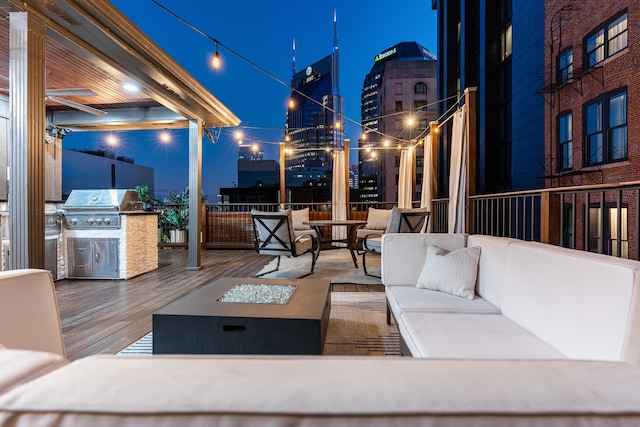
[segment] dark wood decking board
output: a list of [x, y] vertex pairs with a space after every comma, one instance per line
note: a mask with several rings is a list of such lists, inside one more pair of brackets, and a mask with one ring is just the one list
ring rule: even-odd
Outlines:
[[[67, 358], [73, 360], [93, 354], [115, 354], [151, 331], [151, 321], [152, 313], [179, 298], [218, 278], [225, 277], [249, 277], [254, 275], [273, 258], [247, 250], [202, 250], [202, 268], [197, 271], [187, 271], [187, 249], [159, 249], [159, 269], [127, 280], [90, 280], [68, 279], [55, 282]], [[384, 291], [382, 285], [349, 285], [332, 285], [333, 292], [355, 292]]]

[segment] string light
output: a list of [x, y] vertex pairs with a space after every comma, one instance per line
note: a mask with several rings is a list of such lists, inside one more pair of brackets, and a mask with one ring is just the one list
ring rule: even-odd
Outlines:
[[116, 136], [112, 134], [111, 134], [106, 137], [106, 142], [110, 145], [114, 146], [117, 145], [118, 141], [118, 140]]
[[219, 69], [221, 65], [220, 55], [218, 49], [218, 43], [216, 43], [216, 49], [213, 57], [212, 64], [213, 68], [215, 69]]
[[160, 140], [161, 142], [166, 143], [170, 142], [171, 138], [171, 137], [168, 131], [166, 130], [164, 130], [160, 135]]
[[[340, 113], [329, 107], [322, 105], [321, 102], [314, 99], [302, 92], [291, 86], [280, 78], [234, 50], [228, 46], [222, 43], [191, 23], [160, 3], [156, 0], [151, 0], [151, 2], [171, 15], [196, 32], [215, 43], [216, 49], [212, 63], [214, 68], [220, 67], [220, 56], [218, 51], [219, 45], [248, 64], [277, 82], [287, 87], [292, 92], [312, 102], [322, 106], [326, 110], [335, 114], [343, 120], [361, 126], [359, 122]], [[454, 98], [458, 98], [457, 105], [461, 102], [457, 95], [451, 96], [420, 107], [420, 109], [441, 103]], [[390, 137], [375, 129], [370, 129], [365, 127], [366, 130], [385, 137]], [[289, 99], [289, 105], [291, 109], [294, 106], [293, 99]], [[428, 132], [426, 128], [421, 134], [417, 136], [418, 139]], [[401, 142], [408, 142], [401, 139], [393, 137], [392, 138]], [[388, 116], [377, 116], [378, 119]], [[403, 113], [393, 113], [397, 115]], [[412, 118], [410, 123], [413, 124]]]

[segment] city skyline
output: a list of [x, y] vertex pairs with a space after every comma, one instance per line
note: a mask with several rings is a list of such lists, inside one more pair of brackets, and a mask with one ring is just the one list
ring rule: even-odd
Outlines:
[[[205, 14], [198, 12], [211, 7], [203, 0], [183, 2], [167, 1], [161, 4], [244, 57], [240, 58], [220, 47], [223, 64], [221, 70], [214, 70], [208, 65], [216, 45], [150, 1], [113, 0], [116, 6], [241, 119], [246, 143], [261, 142], [266, 159], [277, 159], [278, 145], [283, 136], [289, 88], [249, 64], [248, 60], [282, 81], [289, 82], [292, 70], [292, 42], [296, 39], [296, 59], [298, 70], [331, 53], [333, 38], [333, 12], [337, 13], [338, 44], [341, 51], [341, 95], [345, 98], [346, 136], [356, 146], [359, 135], [360, 101], [362, 82], [376, 55], [389, 46], [404, 40], [417, 40], [435, 54], [435, 13], [426, 1], [409, 1], [402, 10], [382, 8], [382, 1], [331, 5], [319, 4], [306, 7], [302, 11], [293, 1], [283, 1], [277, 9], [256, 1], [248, 4], [217, 4], [214, 11]], [[116, 132], [116, 154], [134, 158], [134, 163], [155, 168], [155, 192], [181, 191], [188, 182], [187, 139], [185, 130], [169, 130], [172, 137], [169, 143], [161, 143], [159, 131]], [[212, 145], [205, 136], [203, 143], [203, 191], [214, 201], [221, 187], [231, 187], [237, 180], [237, 163], [238, 147], [233, 134], [236, 128], [228, 128], [213, 137], [218, 141]], [[71, 133], [63, 141], [64, 149], [94, 149], [105, 144], [105, 133]], [[349, 163], [357, 163], [357, 156], [352, 155]]]

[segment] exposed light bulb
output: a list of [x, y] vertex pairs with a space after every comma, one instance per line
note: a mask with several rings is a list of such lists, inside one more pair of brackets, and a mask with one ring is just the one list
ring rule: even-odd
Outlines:
[[216, 43], [216, 50], [212, 61], [212, 65], [214, 69], [219, 69], [221, 65], [221, 61], [220, 56], [218, 49], [218, 45]]
[[168, 131], [164, 130], [160, 135], [160, 141], [164, 143], [166, 143], [170, 142], [171, 138], [171, 137]]
[[293, 99], [294, 98], [290, 98], [289, 102], [288, 103], [289, 108], [292, 109], [295, 107], [295, 103]]

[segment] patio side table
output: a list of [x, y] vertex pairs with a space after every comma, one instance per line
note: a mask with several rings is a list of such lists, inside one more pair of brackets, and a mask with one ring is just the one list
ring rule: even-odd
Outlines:
[[[322, 243], [345, 243], [351, 254], [355, 268], [358, 268], [356, 256], [354, 250], [353, 243], [355, 240], [357, 226], [366, 224], [366, 221], [362, 220], [313, 220], [303, 222], [303, 224], [308, 225], [314, 228], [317, 234], [318, 242], [315, 256], [317, 261], [320, 254]], [[334, 239], [331, 237], [326, 238], [322, 236], [322, 227], [340, 227], [338, 226], [347, 227], [347, 239]]]

